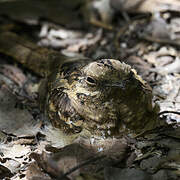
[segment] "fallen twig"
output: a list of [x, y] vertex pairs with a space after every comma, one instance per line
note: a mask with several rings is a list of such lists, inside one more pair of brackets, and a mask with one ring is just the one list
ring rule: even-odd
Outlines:
[[97, 156], [99, 157], [92, 158], [76, 166], [70, 169], [70, 170], [59, 177], [56, 179], [61, 180], [65, 178], [65, 177], [78, 169], [79, 169], [84, 166], [92, 163], [96, 161], [105, 157], [105, 155], [101, 155], [103, 156]]
[[163, 111], [158, 114], [159, 116], [163, 114], [170, 113], [180, 115], [180, 112], [174, 111]]

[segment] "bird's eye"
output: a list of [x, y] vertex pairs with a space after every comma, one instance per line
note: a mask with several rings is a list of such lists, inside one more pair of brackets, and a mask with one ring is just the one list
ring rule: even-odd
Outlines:
[[95, 85], [96, 83], [96, 82], [92, 77], [88, 76], [86, 79], [86, 82], [91, 85]]

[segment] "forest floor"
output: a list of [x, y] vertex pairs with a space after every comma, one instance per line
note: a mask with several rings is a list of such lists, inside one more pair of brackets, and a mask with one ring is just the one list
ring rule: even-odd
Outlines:
[[[105, 168], [103, 173], [92, 175], [91, 174], [81, 175], [78, 171], [79, 166], [72, 157], [67, 157], [63, 159], [55, 156], [61, 151], [60, 133], [58, 129], [53, 128], [48, 122], [38, 106], [38, 87], [42, 78], [15, 61], [10, 57], [2, 53], [0, 55], [0, 153], [0, 179], [63, 179], [87, 179], [91, 180], [108, 179], [128, 179], [128, 177], [136, 180], [145, 179], [159, 180], [164, 179], [178, 179], [180, 175], [180, 132], [179, 128], [180, 118], [178, 112], [180, 112], [180, 58], [180, 13], [175, 9], [160, 10], [156, 13], [146, 9], [142, 12], [124, 12], [126, 16], [119, 12], [114, 12], [112, 16], [108, 20], [98, 19], [101, 14], [96, 18], [93, 13], [93, 21], [87, 22], [75, 18], [73, 12], [69, 11], [68, 17], [74, 17], [65, 20], [59, 19], [53, 13], [50, 20], [46, 13], [44, 19], [39, 18], [39, 14], [32, 10], [32, 19], [28, 20], [24, 17], [25, 11], [27, 4], [22, 3], [22, 7], [18, 14], [11, 13], [11, 4], [12, 3], [0, 2], [0, 32], [9, 31], [14, 33], [42, 47], [47, 47], [70, 57], [79, 56], [83, 56], [95, 59], [117, 59], [131, 65], [152, 88], [154, 96], [153, 101], [159, 104], [160, 108], [160, 112], [167, 111], [172, 111], [178, 113], [165, 113], [160, 116], [169, 124], [175, 129], [166, 132], [160, 137], [153, 134], [148, 143], [144, 141], [135, 145], [136, 141], [132, 140], [127, 158], [126, 165], [123, 164], [125, 161], [119, 166]], [[72, 163], [77, 169], [73, 169], [65, 167]], [[1, 10], [2, 6], [10, 8], [6, 11]], [[157, 145], [151, 140], [155, 137], [156, 141], [159, 138]], [[66, 176], [63, 169], [68, 170], [68, 175]], [[50, 5], [51, 13], [55, 7]], [[177, 6], [180, 11], [180, 1]], [[164, 155], [160, 148], [163, 147]], [[167, 151], [171, 148], [175, 151]], [[39, 5], [34, 5], [36, 9]], [[44, 9], [49, 7], [44, 5]], [[44, 2], [39, 1], [40, 5]], [[90, 161], [96, 161], [94, 158]], [[103, 13], [108, 14], [105, 10]], [[172, 5], [176, 1], [172, 1]], [[87, 161], [83, 166], [86, 166]], [[92, 12], [88, 16], [91, 16]]]

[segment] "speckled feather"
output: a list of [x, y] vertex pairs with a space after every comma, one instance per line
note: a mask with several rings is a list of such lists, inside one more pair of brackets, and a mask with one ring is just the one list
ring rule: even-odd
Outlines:
[[158, 125], [158, 108], [154, 107], [152, 101], [152, 93], [149, 87], [137, 74], [130, 66], [117, 60], [107, 59], [95, 61], [86, 58], [80, 59], [81, 58], [70, 59], [55, 51], [40, 47], [11, 32], [5, 32], [0, 34], [0, 52], [12, 57], [17, 61], [37, 74], [45, 78], [39, 90], [40, 99], [39, 100], [41, 109], [46, 111], [53, 125], [61, 129], [64, 134], [64, 138], [68, 134], [78, 134], [85, 130], [91, 135], [101, 135], [106, 136], [139, 134], [154, 128]]
[[79, 60], [66, 63], [59, 67], [56, 72], [54, 72], [49, 76], [47, 106], [47, 110], [50, 119], [53, 125], [61, 129], [68, 134], [80, 133], [84, 129], [88, 130], [92, 134], [96, 135], [111, 136], [130, 133], [138, 134], [153, 128], [157, 125], [157, 108], [153, 107], [152, 102], [152, 92], [148, 85], [144, 82], [130, 66], [117, 60], [110, 59], [106, 59], [95, 61], [88, 59], [84, 60]]

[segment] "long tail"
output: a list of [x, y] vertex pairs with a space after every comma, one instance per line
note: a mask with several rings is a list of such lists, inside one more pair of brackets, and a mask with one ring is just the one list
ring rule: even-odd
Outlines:
[[0, 53], [7, 55], [11, 57], [20, 63], [37, 74], [41, 76], [44, 76], [48, 74], [50, 70], [52, 65], [54, 66], [57, 62], [62, 61], [68, 58], [55, 51], [40, 47], [33, 43], [19, 36], [14, 33], [8, 32], [2, 32], [4, 33], [0, 33]]

